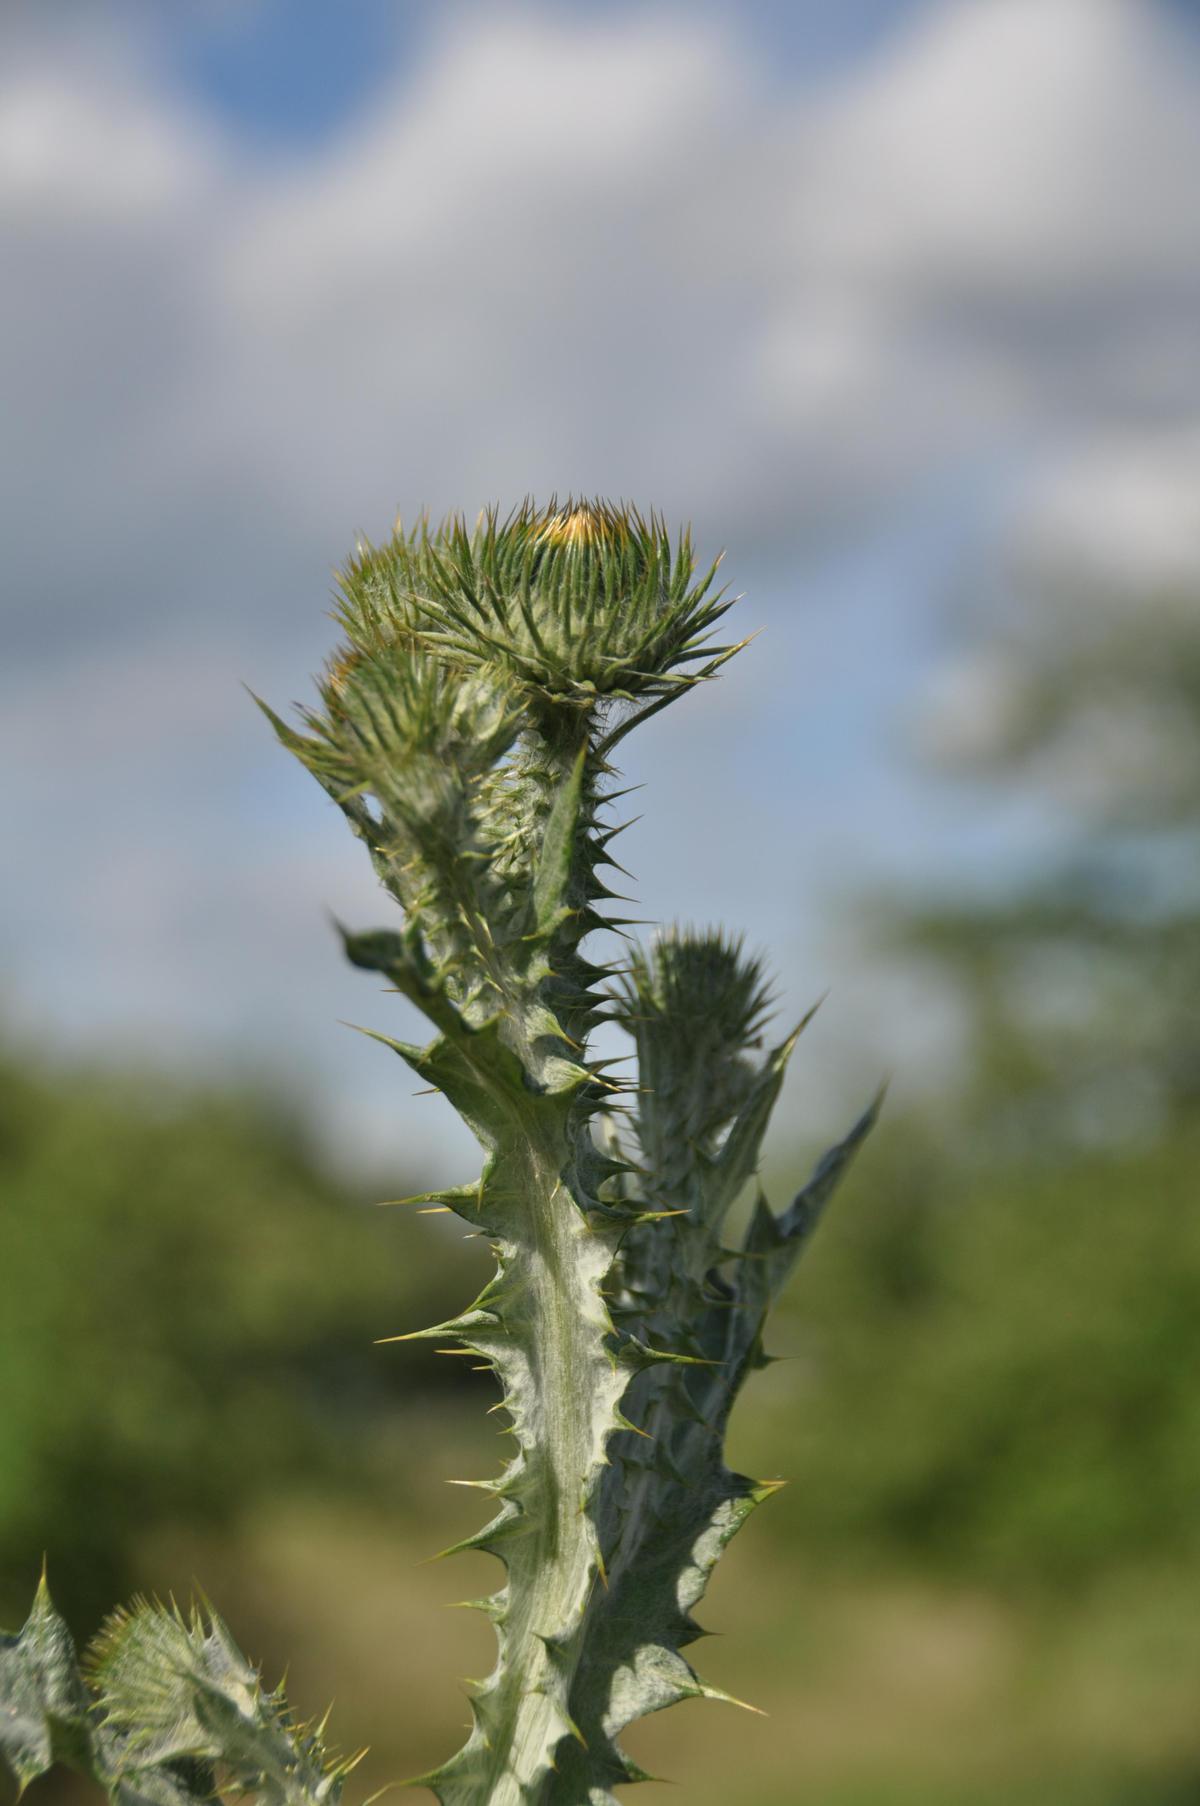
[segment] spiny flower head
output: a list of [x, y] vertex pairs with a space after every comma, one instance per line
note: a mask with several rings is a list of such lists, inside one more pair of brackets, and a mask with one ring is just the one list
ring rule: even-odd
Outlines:
[[[509, 749], [521, 726], [521, 698], [503, 671], [468, 670], [433, 651], [419, 632], [415, 593], [401, 581], [404, 565], [397, 540], [379, 549], [363, 542], [338, 576], [339, 599], [335, 613], [346, 639], [331, 657], [319, 682], [320, 707], [300, 710], [308, 735], [287, 732], [284, 740], [335, 797], [371, 792], [382, 801], [399, 796], [415, 801], [420, 791], [481, 777]], [[418, 542], [414, 535], [404, 546], [415, 553]]]
[[733, 600], [713, 590], [717, 562], [698, 579], [689, 531], [672, 537], [661, 517], [607, 502], [569, 499], [539, 507], [529, 500], [503, 519], [495, 508], [485, 512], [471, 529], [456, 515], [432, 529], [426, 520], [410, 533], [399, 529], [386, 547], [365, 549], [343, 575], [340, 618], [353, 645], [366, 650], [409, 635], [452, 666], [501, 671], [535, 699], [587, 709], [604, 700], [666, 697], [713, 672], [735, 648], [709, 645], [711, 630]]
[[453, 860], [453, 837], [464, 830], [465, 812], [482, 781], [513, 744], [522, 726], [519, 702], [510, 689], [479, 674], [453, 672], [412, 643], [398, 642], [374, 655], [343, 652], [330, 663], [320, 687], [322, 707], [299, 710], [306, 732], [296, 730], [260, 702], [279, 739], [305, 766], [372, 844], [391, 844], [389, 835], [401, 827], [422, 839], [431, 830], [440, 839], [451, 834], [442, 851]]
[[761, 961], [744, 954], [740, 941], [720, 933], [673, 929], [659, 937], [649, 956], [637, 949], [620, 981], [615, 1016], [635, 1039], [644, 1098], [638, 1115], [642, 1138], [679, 1137], [700, 1148], [712, 1140], [738, 1108], [755, 1073], [748, 1055], [757, 1047], [772, 1003]]
[[754, 1044], [769, 1014], [772, 999], [761, 959], [745, 955], [740, 938], [716, 931], [695, 931], [674, 927], [657, 937], [650, 955], [636, 949], [623, 982], [626, 1004], [638, 1021], [670, 1024], [673, 1031], [703, 1032], [715, 1045], [740, 1051]]

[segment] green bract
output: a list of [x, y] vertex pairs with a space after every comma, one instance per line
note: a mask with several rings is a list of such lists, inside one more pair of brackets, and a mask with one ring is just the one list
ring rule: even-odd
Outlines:
[[511, 675], [529, 696], [588, 710], [601, 698], [661, 697], [708, 674], [736, 648], [709, 646], [710, 633], [731, 602], [713, 591], [716, 563], [697, 581], [690, 534], [682, 532], [674, 542], [661, 518], [603, 502], [568, 501], [541, 509], [528, 502], [504, 519], [489, 509], [471, 531], [461, 518], [451, 518], [434, 533], [425, 522], [411, 534], [398, 531], [386, 547], [362, 552], [344, 573], [340, 617], [352, 646], [362, 650], [412, 635], [455, 665]]
[[[516, 1450], [500, 1474], [475, 1482], [493, 1506], [487, 1523], [464, 1544], [499, 1556], [505, 1581], [481, 1606], [497, 1628], [496, 1666], [472, 1691], [473, 1728], [464, 1747], [424, 1781], [446, 1806], [605, 1806], [614, 1786], [640, 1778], [617, 1741], [632, 1719], [708, 1689], [680, 1652], [700, 1633], [691, 1613], [726, 1542], [773, 1485], [730, 1472], [722, 1455], [728, 1413], [747, 1372], [762, 1364], [766, 1313], [875, 1113], [868, 1112], [780, 1216], [759, 1196], [741, 1242], [729, 1243], [728, 1214], [751, 1180], [796, 1034], [763, 1051], [768, 1000], [760, 966], [720, 933], [674, 931], [615, 964], [582, 952], [592, 931], [621, 925], [605, 914], [616, 782], [610, 755], [623, 733], [713, 672], [737, 648], [708, 643], [727, 602], [694, 577], [690, 540], [627, 508], [571, 502], [404, 534], [360, 553], [344, 572], [339, 618], [346, 637], [299, 729], [270, 716], [278, 734], [341, 807], [403, 915], [397, 927], [344, 935], [350, 960], [382, 975], [428, 1019], [432, 1040], [386, 1044], [458, 1109], [483, 1148], [482, 1176], [425, 1200], [449, 1206], [489, 1240], [497, 1270], [479, 1297], [451, 1321], [413, 1332], [469, 1349], [497, 1375]], [[66, 1694], [40, 1691], [28, 1628], [0, 1674], [29, 1727], [9, 1761], [23, 1777], [60, 1752], [55, 1725], [103, 1723], [122, 1753], [89, 1766], [113, 1791], [135, 1763], [144, 1797], [202, 1791], [218, 1769], [260, 1794], [322, 1799], [341, 1781], [235, 1651], [222, 1627], [145, 1608], [109, 1632], [94, 1666], [101, 1706], [72, 1678]], [[617, 1081], [587, 1047], [591, 1029], [607, 1016], [634, 1041], [637, 1077]]]
[[43, 1577], [28, 1621], [18, 1636], [0, 1636], [0, 1751], [20, 1791], [58, 1762], [102, 1785], [117, 1806], [192, 1806], [222, 1793], [253, 1794], [271, 1806], [338, 1806], [344, 1779], [360, 1758], [339, 1759], [325, 1750], [322, 1725], [300, 1724], [291, 1715], [282, 1687], [268, 1693], [215, 1612], [195, 1612], [187, 1620], [174, 1608], [142, 1601], [112, 1616], [87, 1652], [81, 1672], [70, 1633], [53, 1606]]

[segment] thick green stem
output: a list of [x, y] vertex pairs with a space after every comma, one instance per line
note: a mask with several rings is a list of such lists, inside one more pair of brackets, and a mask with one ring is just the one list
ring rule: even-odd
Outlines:
[[569, 1683], [562, 1656], [573, 1640], [597, 1571], [598, 1541], [589, 1508], [623, 1382], [607, 1346], [612, 1330], [598, 1289], [613, 1254], [608, 1238], [591, 1232], [543, 1148], [531, 1157], [525, 1193], [527, 1232], [505, 1266], [505, 1282], [520, 1294], [526, 1333], [516, 1346], [490, 1348], [505, 1384], [520, 1451], [512, 1478], [523, 1516], [504, 1552], [509, 1572], [503, 1599], [502, 1646], [496, 1669], [475, 1699], [489, 1741], [479, 1787], [462, 1798], [509, 1806], [534, 1798], [532, 1787], [547, 1773], [557, 1744], [572, 1729], [568, 1711]]

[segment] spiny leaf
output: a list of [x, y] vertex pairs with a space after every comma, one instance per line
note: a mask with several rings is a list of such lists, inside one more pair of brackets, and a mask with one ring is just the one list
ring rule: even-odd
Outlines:
[[0, 1634], [0, 1752], [20, 1791], [59, 1760], [69, 1759], [86, 1772], [95, 1773], [91, 1703], [78, 1668], [73, 1640], [64, 1621], [54, 1608], [43, 1573], [27, 1623], [17, 1635]]

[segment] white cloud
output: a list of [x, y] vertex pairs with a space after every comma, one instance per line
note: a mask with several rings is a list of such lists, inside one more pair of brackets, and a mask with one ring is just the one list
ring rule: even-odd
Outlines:
[[[924, 697], [918, 728], [925, 752], [946, 768], [1013, 776], [1076, 815], [1150, 829], [1166, 820], [1194, 820], [1200, 730], [1186, 678], [1200, 620], [1200, 424], [1109, 432], [1083, 439], [1049, 459], [1039, 460], [1018, 485], [1001, 516], [992, 547], [994, 568], [1004, 572], [1009, 596], [989, 639], [978, 631], [971, 652], [945, 661]], [[1173, 693], [1171, 671], [1181, 678]]]
[[[753, 551], [798, 560], [834, 519], [853, 531], [953, 472], [1033, 472], [1044, 531], [1132, 569], [1186, 564], [1200, 389], [1200, 232], [1193, 174], [1200, 158], [1200, 74], [1148, 0], [946, 0], [825, 87], [773, 84], [728, 15], [483, 6], [446, 24], [423, 65], [386, 84], [347, 134], [291, 161], [256, 160], [165, 90], [135, 41], [90, 25], [11, 31], [0, 87], [0, 377], [7, 400], [0, 436], [11, 473], [0, 496], [11, 656], [36, 668], [26, 693], [74, 726], [48, 734], [24, 711], [14, 756], [36, 744], [38, 794], [70, 807], [72, 865], [55, 864], [55, 935], [91, 895], [93, 956], [132, 976], [152, 926], [120, 930], [114, 843], [140, 888], [162, 851], [150, 825], [178, 805], [203, 821], [202, 849], [177, 833], [164, 923], [189, 899], [214, 924], [211, 961], [199, 967], [177, 930], [164, 929], [152, 982], [180, 1013], [203, 1012], [239, 908], [267, 908], [256, 846], [265, 815], [238, 807], [258, 755], [229, 723], [235, 672], [276, 696], [294, 694], [319, 638], [327, 568], [359, 529], [383, 531], [395, 507], [473, 505], [533, 489], [598, 487], [655, 501], [732, 543], [734, 577]], [[50, 827], [23, 808], [22, 984], [57, 957], [36, 904]], [[310, 908], [328, 868], [298, 852], [297, 907]], [[247, 1013], [292, 985], [280, 966], [246, 984]], [[795, 676], [763, 658], [760, 682], [782, 699]], [[746, 729], [765, 715], [747, 691]], [[108, 685], [108, 713], [86, 699]], [[281, 785], [270, 805], [298, 809]]]
[[202, 137], [181, 129], [181, 122], [130, 82], [95, 85], [46, 67], [24, 73], [11, 69], [0, 80], [0, 216], [9, 226], [24, 219], [109, 227], [159, 219], [167, 208], [193, 202], [206, 181], [211, 150]]
[[[276, 434], [280, 411], [294, 426], [296, 455], [344, 510], [481, 500], [534, 488], [594, 485], [647, 492], [671, 506], [721, 507], [728, 452], [703, 433], [705, 419], [733, 427], [742, 411], [730, 372], [711, 356], [730, 325], [734, 358], [744, 329], [720, 267], [719, 220], [707, 238], [686, 233], [692, 197], [713, 187], [721, 156], [715, 125], [724, 109], [742, 108], [739, 47], [702, 24], [672, 32], [650, 21], [584, 25], [544, 13], [493, 10], [448, 30], [416, 91], [390, 91], [321, 170], [303, 169], [245, 209], [222, 269], [223, 300], [256, 359], [255, 385], [272, 400], [266, 424]], [[753, 449], [753, 423], [743, 420], [743, 442]], [[718, 280], [704, 278], [715, 252]]]
[[784, 127], [780, 162], [789, 170], [788, 193], [776, 218], [763, 291], [771, 299], [759, 348], [758, 379], [799, 446], [819, 433], [837, 479], [860, 499], [866, 482], [888, 491], [929, 466], [1009, 452], [1042, 435], [1069, 434], [1107, 412], [1200, 406], [1200, 343], [1193, 328], [1200, 288], [1200, 210], [1189, 174], [1200, 161], [1200, 96], [1196, 60], [1175, 43], [1159, 9], [1135, 0], [942, 0], [882, 56]]
[[1009, 532], [1021, 566], [1042, 579], [1058, 577], [1077, 595], [1092, 594], [1097, 606], [1114, 602], [1122, 608], [1185, 610], [1194, 620], [1200, 612], [1200, 423], [1183, 426], [1100, 435], [1073, 448], [1031, 481], [1013, 511]]
[[145, 598], [167, 534], [202, 534], [171, 583], [218, 598], [231, 553], [269, 569], [284, 541], [289, 573], [403, 507], [477, 502], [535, 487], [594, 485], [647, 495], [735, 540], [760, 534], [797, 545], [829, 519], [890, 498], [949, 462], [1006, 455], [1031, 435], [1074, 433], [1097, 412], [1200, 404], [1200, 352], [1191, 328], [1200, 280], [1200, 224], [1190, 174], [1200, 156], [1200, 81], [1144, 0], [978, 0], [933, 6], [868, 67], [796, 100], [767, 86], [735, 30], [680, 13], [591, 18], [495, 6], [453, 16], [417, 74], [386, 87], [343, 140], [283, 167], [242, 161], [126, 59], [12, 59], [0, 105], [1, 199], [22, 279], [8, 287], [6, 345], [23, 463], [5, 523], [15, 571], [31, 567], [64, 495], [73, 497], [74, 529], [57, 533], [65, 554], [104, 545], [135, 560], [124, 604]]
[[969, 298], [982, 308], [981, 326], [1006, 302], [1022, 310], [1069, 295], [1082, 304], [1105, 299], [1104, 287], [1197, 277], [1200, 267], [1194, 191], [1186, 175], [1200, 151], [1195, 71], [1164, 26], [1162, 12], [1139, 0], [939, 0], [891, 52], [830, 98], [802, 145], [807, 177], [800, 185], [796, 242], [811, 265], [886, 285], [894, 300], [955, 305]]

